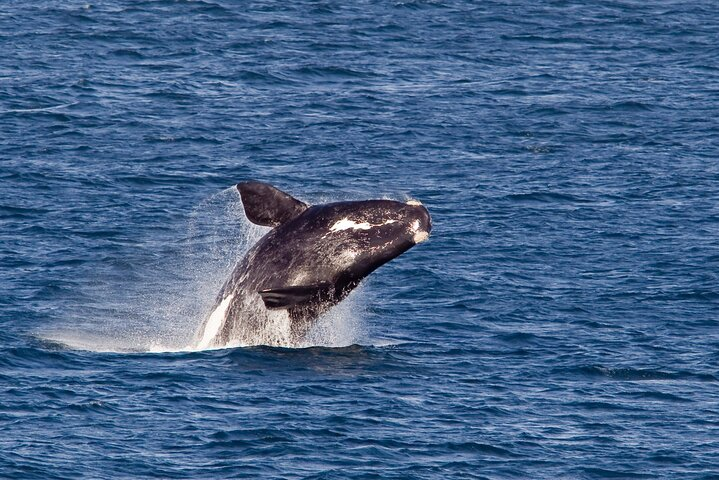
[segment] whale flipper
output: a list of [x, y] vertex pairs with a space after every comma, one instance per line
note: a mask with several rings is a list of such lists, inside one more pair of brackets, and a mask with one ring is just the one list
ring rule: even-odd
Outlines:
[[305, 286], [294, 286], [263, 290], [258, 292], [268, 309], [286, 309], [297, 306], [306, 305], [311, 303], [329, 299], [334, 290], [334, 286], [330, 283], [322, 283], [318, 284]]
[[276, 227], [298, 216], [307, 209], [308, 205], [294, 198], [288, 194], [268, 184], [257, 182], [244, 182], [236, 185], [241, 197], [247, 218], [253, 223], [263, 226]]

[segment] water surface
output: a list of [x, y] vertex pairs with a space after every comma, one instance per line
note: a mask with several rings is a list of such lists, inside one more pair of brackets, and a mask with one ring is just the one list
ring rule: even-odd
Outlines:
[[[719, 122], [719, 17], [714, 2], [546, 1], [267, 2], [128, 0], [117, 2], [6, 2], [0, 18], [0, 478], [568, 478], [715, 478], [719, 468], [719, 247]], [[236, 259], [263, 231], [246, 223], [231, 186], [247, 178], [269, 182], [310, 203], [369, 198], [421, 199], [434, 217], [431, 239], [377, 271], [365, 286], [317, 330], [307, 348], [249, 347], [197, 352], [183, 351]]]

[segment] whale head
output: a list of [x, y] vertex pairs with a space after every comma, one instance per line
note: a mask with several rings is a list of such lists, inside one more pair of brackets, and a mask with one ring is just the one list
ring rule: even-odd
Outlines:
[[416, 201], [402, 202], [387, 200], [368, 200], [362, 201], [342, 202], [316, 206], [317, 229], [325, 232], [319, 242], [329, 251], [338, 251], [340, 258], [352, 256], [352, 263], [345, 265], [348, 274], [354, 278], [363, 278], [380, 266], [398, 256], [429, 237], [432, 228], [430, 214], [423, 205]]
[[268, 235], [262, 255], [281, 259], [285, 266], [282, 277], [285, 285], [267, 284], [262, 287], [287, 292], [287, 288], [299, 288], [321, 285], [332, 290], [335, 300], [339, 300], [365, 277], [382, 265], [395, 258], [428, 238], [432, 228], [430, 214], [419, 201], [368, 200], [339, 202], [310, 206], [267, 184], [256, 182], [246, 182], [238, 185], [246, 215], [251, 222], [275, 228]]

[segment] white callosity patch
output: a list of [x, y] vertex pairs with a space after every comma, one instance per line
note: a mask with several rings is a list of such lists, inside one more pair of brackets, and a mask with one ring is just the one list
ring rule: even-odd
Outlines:
[[414, 206], [421, 206], [422, 204], [421, 202], [417, 200], [411, 199], [406, 202], [407, 205]]
[[428, 239], [429, 235], [427, 231], [421, 229], [421, 225], [419, 220], [415, 220], [411, 225], [411, 229], [413, 233], [413, 242], [416, 244], [420, 243]]
[[225, 298], [222, 301], [212, 313], [206, 322], [202, 336], [197, 346], [197, 349], [201, 350], [209, 347], [219, 332], [224, 322], [227, 309], [234, 296], [235, 295], [230, 295]]
[[429, 238], [429, 233], [425, 231], [423, 231], [416, 233], [413, 237], [413, 243], [418, 244], [425, 241]]
[[397, 222], [397, 220], [389, 219], [382, 223], [378, 224], [371, 224], [368, 222], [362, 222], [360, 223], [348, 218], [344, 218], [334, 223], [329, 230], [333, 232], [346, 230], [350, 229], [359, 230], [368, 230], [374, 227], [379, 227]]

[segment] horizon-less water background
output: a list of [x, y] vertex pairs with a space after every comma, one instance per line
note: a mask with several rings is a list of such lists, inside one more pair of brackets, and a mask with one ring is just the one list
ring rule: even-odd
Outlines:
[[[360, 1], [356, 2], [104, 1], [4, 2], [0, 15], [0, 478], [429, 478], [706, 479], [719, 477], [719, 120], [719, 13], [714, 2], [554, 1]], [[198, 352], [183, 351], [237, 257], [264, 232], [246, 223], [231, 185], [246, 178], [267, 181], [308, 202], [372, 198], [420, 198], [434, 215], [432, 238], [376, 272], [356, 295], [321, 323], [307, 348], [250, 347]]]

